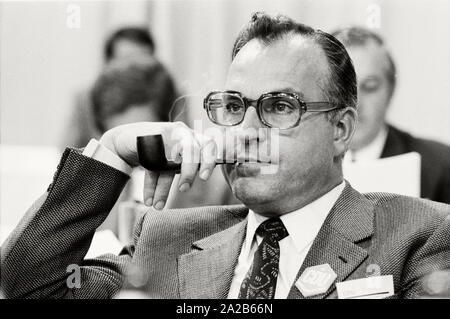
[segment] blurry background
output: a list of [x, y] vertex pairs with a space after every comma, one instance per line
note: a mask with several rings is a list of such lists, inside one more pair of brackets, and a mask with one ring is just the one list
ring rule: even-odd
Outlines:
[[[450, 144], [450, 0], [387, 0], [383, 1], [355, 0], [248, 0], [244, 1], [230, 0], [156, 0], [152, 1], [16, 1], [0, 2], [0, 144], [11, 148], [45, 146], [50, 147], [39, 162], [34, 159], [20, 148], [9, 156], [1, 154], [2, 190], [15, 187], [25, 193], [21, 199], [0, 198], [2, 211], [14, 209], [20, 214], [30, 203], [43, 189], [40, 185], [28, 185], [11, 175], [9, 180], [2, 178], [11, 174], [11, 167], [30, 167], [29, 172], [39, 172], [39, 167], [57, 165], [48, 159], [60, 141], [63, 134], [70, 134], [66, 129], [75, 94], [91, 85], [103, 64], [103, 43], [110, 33], [120, 27], [132, 25], [143, 25], [149, 28], [156, 44], [156, 55], [169, 69], [182, 93], [193, 97], [186, 114], [188, 121], [203, 119], [206, 127], [207, 123], [200, 101], [208, 90], [222, 87], [231, 55], [231, 48], [238, 31], [249, 19], [252, 12], [261, 11], [286, 14], [296, 20], [329, 32], [336, 28], [355, 24], [375, 28], [385, 39], [397, 64], [398, 72], [398, 84], [391, 105], [388, 118], [398, 127], [419, 136]], [[41, 173], [49, 175], [52, 170], [42, 169]], [[7, 204], [8, 200], [15, 201], [15, 206]]]
[[[180, 88], [186, 94], [200, 94], [212, 87], [217, 88], [222, 85], [230, 59], [231, 46], [241, 26], [247, 22], [252, 12], [262, 10], [271, 13], [284, 13], [299, 21], [327, 31], [346, 25], [357, 24], [378, 28], [391, 50], [398, 67], [398, 86], [389, 113], [390, 120], [399, 127], [418, 135], [450, 144], [450, 0], [392, 0], [384, 1], [344, 0], [336, 1], [326, 0], [258, 1], [216, 0], [202, 1], [184, 0], [156, 1], [52, 1], [0, 2], [0, 130], [1, 144], [40, 145], [57, 145], [69, 115], [75, 92], [90, 86], [102, 65], [102, 45], [108, 34], [117, 28], [126, 25], [148, 25], [156, 43], [156, 54], [172, 72]], [[203, 116], [201, 105], [191, 105], [190, 118]]]

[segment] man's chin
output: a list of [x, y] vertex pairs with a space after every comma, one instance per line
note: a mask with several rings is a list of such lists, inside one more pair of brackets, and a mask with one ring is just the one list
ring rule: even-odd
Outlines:
[[234, 195], [237, 198], [245, 204], [262, 203], [272, 200], [277, 188], [272, 186], [277, 183], [273, 179], [274, 175], [265, 173], [270, 166], [268, 164], [258, 163], [242, 163], [238, 164], [227, 165], [223, 168], [223, 172], [227, 181], [231, 188]]
[[231, 181], [231, 188], [234, 195], [243, 203], [247, 205], [262, 204], [273, 199], [274, 192], [270, 191], [270, 183], [266, 181], [258, 176], [235, 176]]

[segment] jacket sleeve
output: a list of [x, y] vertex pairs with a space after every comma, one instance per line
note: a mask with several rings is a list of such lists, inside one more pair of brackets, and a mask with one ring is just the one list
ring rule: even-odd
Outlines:
[[[130, 260], [134, 250], [133, 244], [125, 247], [119, 256], [108, 254], [92, 260], [84, 259], [92, 240], [95, 230], [105, 219], [119, 196], [129, 177], [125, 174], [103, 163], [82, 155], [78, 150], [68, 148], [64, 152], [53, 181], [46, 193], [33, 204], [12, 233], [3, 244], [1, 248], [1, 289], [6, 298], [106, 298], [111, 297], [121, 288], [123, 268]], [[140, 228], [135, 231], [135, 239], [139, 236]], [[80, 276], [79, 284], [72, 276]]]
[[[402, 293], [402, 298], [420, 298], [426, 296], [433, 296], [433, 291], [429, 289], [425, 281], [428, 275], [429, 275], [435, 271], [443, 271], [450, 272], [450, 215], [448, 215], [434, 231], [430, 237], [424, 243], [412, 256], [404, 271], [405, 276], [404, 280], [408, 283]], [[450, 281], [442, 284], [450, 285]], [[450, 206], [445, 205], [449, 208]]]

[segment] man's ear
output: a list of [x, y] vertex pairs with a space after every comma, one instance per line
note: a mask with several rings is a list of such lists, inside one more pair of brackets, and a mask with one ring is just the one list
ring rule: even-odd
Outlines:
[[355, 109], [350, 107], [346, 107], [340, 111], [334, 124], [334, 147], [335, 157], [342, 157], [348, 149], [352, 138], [354, 133], [356, 129], [357, 121], [357, 113]]

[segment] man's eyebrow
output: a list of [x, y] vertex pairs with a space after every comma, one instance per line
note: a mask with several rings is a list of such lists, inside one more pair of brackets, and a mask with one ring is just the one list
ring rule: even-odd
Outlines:
[[300, 98], [304, 98], [304, 94], [301, 92], [291, 87], [284, 87], [286, 88], [282, 88], [278, 89], [272, 91], [275, 92], [281, 92], [292, 93], [296, 93]]

